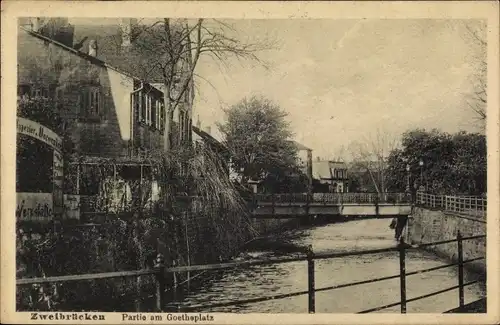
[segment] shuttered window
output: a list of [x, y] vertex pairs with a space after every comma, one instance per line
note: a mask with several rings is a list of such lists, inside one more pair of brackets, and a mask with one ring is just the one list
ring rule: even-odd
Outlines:
[[102, 102], [102, 95], [101, 88], [97, 86], [90, 86], [84, 88], [80, 96], [80, 112], [81, 117], [86, 118], [97, 118], [101, 116], [103, 112]]

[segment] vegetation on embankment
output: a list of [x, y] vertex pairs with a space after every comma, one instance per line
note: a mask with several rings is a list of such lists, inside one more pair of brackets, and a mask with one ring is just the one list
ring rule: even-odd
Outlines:
[[[148, 199], [151, 193], [145, 193], [144, 186], [132, 186], [133, 200], [122, 207], [121, 212], [107, 215], [105, 223], [93, 225], [66, 227], [56, 232], [51, 231], [35, 233], [28, 228], [18, 227], [17, 246], [17, 278], [93, 273], [141, 269], [153, 266], [157, 253], [163, 254], [167, 266], [213, 263], [234, 256], [242, 243], [251, 239], [256, 233], [249, 220], [244, 201], [229, 181], [223, 162], [210, 149], [199, 146], [191, 151], [178, 153], [174, 156], [166, 157], [155, 166], [160, 179], [172, 179], [171, 175], [178, 175], [175, 170], [182, 160], [188, 172], [167, 184], [162, 184], [163, 190], [159, 203], [152, 208]], [[93, 309], [92, 302], [98, 310], [100, 297], [107, 296], [109, 301], [118, 300], [122, 297], [136, 294], [136, 286], [149, 287], [153, 281], [144, 278], [137, 283], [133, 280], [121, 280], [92, 281], [61, 286], [72, 289], [64, 290], [59, 287], [57, 299], [71, 310], [85, 302], [86, 309]], [[18, 291], [18, 307], [23, 310], [37, 308], [29, 303], [29, 287]], [[186, 274], [179, 274], [175, 280], [179, 283], [185, 280]], [[42, 294], [38, 289], [32, 300], [37, 300]], [[182, 188], [190, 188], [190, 193], [183, 193]], [[97, 200], [105, 205], [106, 200]], [[49, 292], [54, 288], [46, 288]], [[110, 166], [103, 165], [103, 169]]]

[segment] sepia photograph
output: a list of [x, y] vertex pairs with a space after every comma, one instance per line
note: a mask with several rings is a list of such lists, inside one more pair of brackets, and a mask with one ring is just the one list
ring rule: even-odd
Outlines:
[[93, 313], [119, 313], [122, 322], [147, 320], [213, 322], [215, 313], [246, 314], [413, 314], [486, 314], [491, 273], [487, 275], [487, 226], [499, 216], [488, 215], [488, 203], [498, 206], [497, 186], [489, 190], [491, 129], [488, 47], [492, 32], [487, 18], [281, 18], [226, 18], [169, 16], [167, 11], [142, 16], [129, 12], [118, 17], [45, 15], [17, 17], [15, 27], [17, 66], [12, 65], [17, 95], [15, 110], [16, 128], [11, 147], [16, 161], [8, 173], [15, 174], [15, 193], [10, 189], [15, 207], [15, 259], [14, 302], [16, 312], [28, 312], [32, 320], [105, 320]]

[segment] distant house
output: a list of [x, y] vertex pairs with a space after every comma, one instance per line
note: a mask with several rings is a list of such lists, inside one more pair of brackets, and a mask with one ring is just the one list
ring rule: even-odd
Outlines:
[[230, 154], [228, 148], [223, 144], [212, 136], [210, 128], [208, 127], [203, 130], [200, 127], [200, 125], [196, 126], [192, 126], [193, 132], [192, 138], [194, 146], [205, 146], [213, 152], [217, 154], [217, 157], [221, 159], [228, 174], [229, 172], [230, 158]]
[[[132, 179], [151, 184], [151, 198], [157, 197], [158, 187], [154, 179], [151, 158], [164, 150], [165, 105], [162, 92], [157, 85], [161, 79], [155, 74], [146, 75], [131, 62], [140, 59], [133, 50], [136, 39], [131, 39], [130, 31], [136, 23], [133, 19], [122, 19], [114, 25], [76, 26], [58, 18], [56, 29], [52, 19], [44, 20], [34, 18], [21, 20], [18, 32], [18, 98], [50, 98], [60, 104], [57, 108], [64, 130], [73, 141], [78, 161], [72, 168], [76, 180], [71, 188], [66, 188], [66, 193], [87, 196], [103, 195], [108, 201], [113, 199], [104, 191], [111, 187], [103, 185], [109, 178]], [[192, 84], [174, 113], [174, 133], [172, 146], [192, 145], [192, 108], [194, 89]], [[91, 169], [99, 165], [115, 166], [106, 170], [106, 175], [99, 175], [100, 182], [87, 178], [95, 176]], [[122, 186], [123, 191], [110, 196], [129, 197], [129, 189]], [[36, 207], [37, 201], [28, 204]], [[26, 166], [17, 166], [26, 171]], [[23, 187], [20, 183], [20, 193]]]
[[312, 162], [312, 168], [313, 178], [317, 180], [321, 184], [328, 186], [328, 192], [349, 192], [348, 183], [349, 180], [346, 163], [327, 160], [322, 160], [318, 159]]
[[300, 169], [307, 177], [309, 181], [309, 186], [313, 185], [312, 184], [313, 175], [312, 168], [312, 149], [311, 149], [300, 143], [295, 141], [291, 141], [297, 150], [298, 164]]

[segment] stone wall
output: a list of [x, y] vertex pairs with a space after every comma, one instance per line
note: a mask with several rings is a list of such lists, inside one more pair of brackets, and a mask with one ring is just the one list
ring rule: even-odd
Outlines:
[[[486, 234], [486, 224], [484, 220], [480, 220], [469, 217], [436, 210], [423, 209], [416, 207], [409, 219], [406, 237], [406, 241], [412, 244], [418, 244], [439, 241], [456, 238], [458, 230], [460, 231], [463, 237]], [[463, 248], [464, 260], [471, 259], [477, 257], [486, 256], [486, 238], [468, 240], [463, 242]], [[433, 252], [440, 256], [456, 261], [458, 255], [457, 242], [450, 243], [429, 247], [429, 251]], [[485, 274], [486, 270], [486, 259], [465, 264], [467, 268], [478, 273]]]

